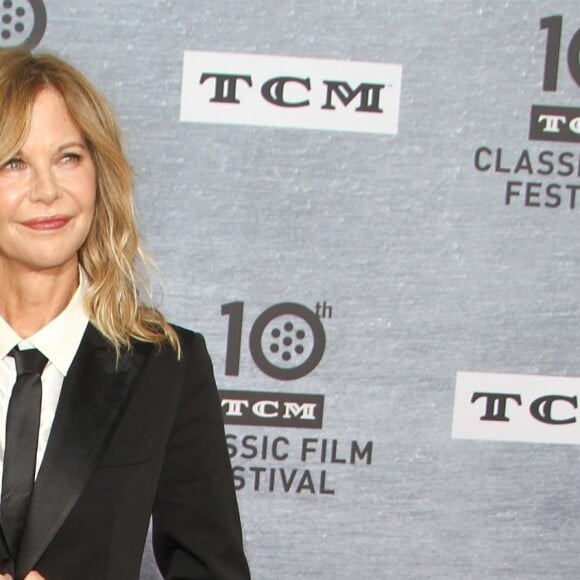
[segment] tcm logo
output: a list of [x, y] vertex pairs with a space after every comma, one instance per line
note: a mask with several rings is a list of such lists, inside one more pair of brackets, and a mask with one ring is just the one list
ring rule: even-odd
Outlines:
[[580, 413], [578, 409], [578, 400], [580, 392], [580, 378], [460, 372], [457, 375], [453, 424], [453, 437], [457, 438], [552, 443], [580, 444]]
[[547, 107], [534, 105], [531, 112], [530, 131], [529, 136], [531, 140], [573, 142], [580, 142], [580, 108], [564, 107]]
[[[325, 301], [317, 302], [314, 310], [293, 302], [278, 303], [268, 307], [249, 321], [250, 328], [244, 332], [244, 314], [245, 302], [237, 301], [221, 305], [221, 314], [228, 318], [225, 365], [225, 376], [239, 377], [241, 355], [246, 350], [242, 348], [245, 334], [253, 362], [264, 374], [275, 380], [294, 381], [305, 377], [316, 368], [323, 356], [326, 344], [326, 337], [322, 320], [332, 318], [333, 307]], [[324, 396], [315, 394], [278, 393], [258, 391], [220, 390], [223, 417], [226, 424], [321, 429], [323, 418]]]
[[231, 391], [221, 390], [220, 394], [224, 423], [238, 425], [256, 425], [282, 427], [307, 428], [313, 428], [318, 429], [322, 427], [324, 397], [320, 395], [309, 395], [245, 391]]
[[[563, 27], [564, 19], [562, 15], [554, 15], [540, 19], [540, 29], [545, 32], [546, 38], [543, 80], [542, 86], [544, 93], [555, 93], [561, 80], [571, 82], [580, 88], [580, 27], [570, 36], [563, 34]], [[570, 142], [580, 142], [580, 108], [533, 105], [531, 111], [529, 137], [532, 140]], [[562, 52], [566, 54], [567, 74], [562, 61]]]
[[0, 49], [19, 48], [30, 50], [34, 48], [38, 45], [44, 34], [47, 21], [46, 10], [42, 0], [3, 0], [0, 6], [1, 23], [0, 24]]
[[187, 51], [184, 54], [180, 121], [193, 122], [237, 124], [393, 134], [397, 134], [402, 70], [401, 65], [390, 64], [223, 53], [214, 53]]

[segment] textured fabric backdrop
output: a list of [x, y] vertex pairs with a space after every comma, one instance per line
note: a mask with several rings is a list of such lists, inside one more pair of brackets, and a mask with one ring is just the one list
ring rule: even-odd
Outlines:
[[[580, 181], [577, 132], [566, 142], [529, 139], [531, 106], [575, 107], [580, 99], [578, 53], [580, 14], [577, 0], [491, 0], [173, 1], [46, 0], [46, 30], [37, 48], [56, 52], [78, 65], [103, 91], [117, 110], [135, 169], [139, 219], [148, 249], [159, 266], [158, 302], [172, 321], [205, 333], [213, 357], [218, 385], [226, 391], [255, 392], [257, 397], [316, 395], [325, 397], [321, 428], [227, 424], [250, 563], [256, 580], [381, 578], [494, 579], [578, 578], [580, 495], [574, 445], [452, 438], [456, 372], [462, 371], [579, 377], [578, 216], [571, 197]], [[402, 65], [397, 134], [180, 121], [183, 57], [188, 50]], [[311, 312], [324, 330], [324, 353], [316, 366], [292, 381], [273, 377], [252, 356], [249, 337], [261, 314], [281, 303], [280, 314], [263, 333], [304, 325], [306, 355], [322, 344]], [[538, 163], [540, 152], [569, 153], [570, 176], [565, 165]], [[142, 571], [143, 580], [158, 578], [148, 544]], [[545, 90], [546, 61], [551, 75], [558, 62], [556, 90]], [[558, 207], [545, 189], [557, 183], [562, 196]], [[559, 51], [547, 57], [547, 44], [561, 38]], [[561, 33], [553, 19], [541, 29], [540, 20], [562, 15]], [[252, 348], [269, 352], [271, 337]], [[525, 199], [526, 183], [540, 183]], [[309, 309], [288, 312], [287, 302]], [[240, 80], [240, 98], [251, 88]], [[532, 164], [518, 162], [525, 149]], [[288, 335], [295, 346], [303, 335]], [[292, 368], [295, 352], [283, 368]]]

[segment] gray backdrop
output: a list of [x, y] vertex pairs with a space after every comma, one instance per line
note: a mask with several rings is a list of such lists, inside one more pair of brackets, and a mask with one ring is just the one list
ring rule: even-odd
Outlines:
[[[578, 0], [422, 0], [252, 0], [92, 1], [46, 0], [47, 28], [38, 48], [56, 52], [76, 64], [103, 90], [118, 112], [135, 169], [139, 217], [147, 247], [159, 266], [160, 305], [172, 321], [205, 333], [220, 387], [228, 390], [324, 395], [324, 422], [320, 429], [227, 424], [238, 445], [232, 464], [236, 464], [246, 546], [254, 578], [259, 580], [377, 578], [578, 578], [580, 495], [574, 446], [452, 439], [451, 433], [456, 371], [580, 376], [578, 289], [578, 218], [567, 197], [558, 207], [526, 205], [522, 196], [505, 203], [506, 181], [578, 184], [578, 143], [531, 141], [528, 136], [531, 105], [575, 106], [580, 89], [566, 65], [567, 46], [580, 24]], [[180, 122], [181, 70], [184, 50], [226, 52], [401, 64], [403, 71], [398, 135], [389, 135]], [[294, 381], [278, 381], [262, 371], [249, 354], [248, 337], [256, 318], [271, 305], [293, 302], [314, 310], [319, 302], [326, 339], [325, 355], [313, 371]], [[534, 159], [543, 150], [574, 153], [574, 176], [478, 171], [473, 162], [479, 147], [502, 148], [502, 164], [513, 167], [524, 148]], [[542, 90], [547, 34], [540, 19], [563, 15], [557, 91]], [[244, 302], [239, 374], [225, 375], [226, 345], [231, 319], [220, 308], [233, 302]], [[261, 444], [283, 436], [288, 458], [241, 457], [240, 439], [250, 434]], [[148, 546], [141, 578], [158, 578]], [[318, 451], [302, 462], [300, 451], [306, 437]], [[350, 463], [353, 441], [368, 452]], [[254, 479], [261, 468], [265, 479], [276, 469], [275, 483]], [[289, 491], [284, 490], [280, 468], [287, 479], [297, 469]], [[325, 463], [319, 454], [324, 439], [328, 450]]]

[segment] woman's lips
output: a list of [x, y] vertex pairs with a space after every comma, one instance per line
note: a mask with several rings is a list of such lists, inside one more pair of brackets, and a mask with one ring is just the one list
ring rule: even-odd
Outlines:
[[59, 229], [63, 227], [72, 219], [68, 216], [62, 216], [58, 215], [56, 216], [51, 216], [35, 218], [22, 222], [22, 225], [34, 230], [40, 230], [44, 231], [51, 230], [55, 230]]

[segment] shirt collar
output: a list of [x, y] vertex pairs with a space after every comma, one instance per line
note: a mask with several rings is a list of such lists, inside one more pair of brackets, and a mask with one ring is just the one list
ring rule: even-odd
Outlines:
[[79, 285], [66, 308], [55, 318], [27, 339], [22, 339], [2, 317], [0, 317], [0, 358], [4, 357], [17, 345], [23, 348], [35, 348], [42, 352], [63, 376], [66, 375], [80, 344], [89, 320], [84, 308], [84, 299], [88, 286], [88, 282], [83, 271], [79, 268]]

